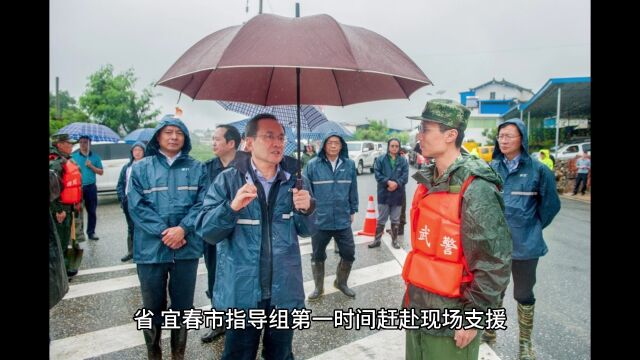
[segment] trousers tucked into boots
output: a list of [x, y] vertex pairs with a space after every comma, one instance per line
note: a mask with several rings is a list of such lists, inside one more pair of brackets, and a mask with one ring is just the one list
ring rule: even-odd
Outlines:
[[334, 286], [347, 296], [351, 297], [355, 297], [355, 292], [347, 286], [347, 282], [352, 266], [353, 262], [346, 261], [343, 259], [341, 259], [338, 265], [336, 276], [336, 278], [334, 282]]
[[325, 269], [324, 265], [324, 261], [315, 261], [311, 260], [311, 265], [313, 277], [315, 288], [312, 293], [308, 296], [308, 300], [316, 300], [322, 295], [324, 291], [323, 286]]
[[148, 355], [149, 360], [162, 360], [162, 353], [160, 345], [161, 337], [161, 325], [153, 324], [151, 329], [143, 329], [143, 333], [147, 349]]
[[519, 328], [519, 359], [524, 360], [534, 360], [536, 359], [532, 344], [531, 337], [533, 326], [534, 310], [535, 304], [525, 305], [518, 303], [517, 309]]
[[368, 245], [369, 248], [373, 248], [378, 247], [381, 245], [381, 238], [383, 234], [384, 228], [384, 224], [378, 224], [376, 228], [376, 232], [374, 242]]
[[392, 222], [391, 226], [392, 246], [397, 249], [398, 249], [401, 247], [398, 241], [398, 235], [400, 224], [393, 224]]

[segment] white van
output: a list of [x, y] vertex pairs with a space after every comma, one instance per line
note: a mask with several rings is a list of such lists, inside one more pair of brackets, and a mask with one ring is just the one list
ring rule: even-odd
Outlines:
[[347, 142], [349, 158], [355, 162], [357, 174], [359, 175], [363, 173], [365, 168], [369, 168], [372, 174], [374, 171], [374, 164], [375, 158], [384, 152], [385, 144], [372, 141], [349, 141]]
[[[591, 142], [584, 142], [580, 143], [568, 144], [563, 146], [559, 148], [558, 153], [556, 157], [557, 160], [568, 160], [576, 158], [576, 156], [581, 155], [586, 151], [590, 156], [591, 152]], [[551, 153], [552, 155], [556, 155], [552, 152]]]
[[[130, 152], [132, 144], [128, 144], [123, 142], [116, 143], [110, 142], [101, 142], [97, 141], [91, 143], [90, 150], [99, 156], [102, 162], [104, 172], [103, 175], [96, 175], [96, 182], [97, 190], [99, 194], [115, 193], [120, 172], [122, 168], [130, 159]], [[79, 144], [75, 144], [73, 150], [79, 149]]]

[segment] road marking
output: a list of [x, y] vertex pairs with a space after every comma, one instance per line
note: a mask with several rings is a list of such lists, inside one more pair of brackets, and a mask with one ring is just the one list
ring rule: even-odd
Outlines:
[[[140, 286], [137, 274], [102, 280], [87, 282], [69, 286], [69, 291], [62, 300], [66, 300], [78, 297], [92, 295]], [[89, 269], [90, 270], [100, 270], [91, 273], [114, 271], [109, 269], [116, 269], [120, 270], [127, 265], [128, 268], [135, 267], [135, 264], [126, 264], [107, 268]], [[312, 253], [312, 245], [300, 245], [301, 256]], [[200, 261], [198, 266], [197, 275], [207, 274], [206, 266], [203, 261]], [[365, 236], [359, 236], [354, 239], [355, 244], [360, 244], [372, 241]], [[335, 243], [328, 244], [327, 250], [333, 250]]]
[[[384, 360], [405, 359], [406, 342], [404, 330], [382, 330], [376, 333], [310, 358], [310, 360], [354, 359], [382, 359]], [[478, 360], [500, 360], [496, 353], [484, 342], [480, 346]]]
[[[136, 329], [135, 322], [127, 324], [108, 328], [52, 341], [50, 348], [51, 359], [81, 359], [98, 356], [145, 344], [142, 333]], [[349, 287], [356, 287], [400, 274], [401, 269], [395, 260], [386, 262], [352, 271], [349, 280]], [[339, 291], [332, 286], [335, 275], [325, 277], [325, 294], [330, 294]], [[304, 283], [305, 293], [310, 293], [314, 288], [314, 282], [311, 280]], [[170, 337], [170, 331], [163, 331], [163, 338]], [[196, 308], [206, 310], [211, 309], [209, 305]], [[101, 338], [99, 342], [94, 341]]]

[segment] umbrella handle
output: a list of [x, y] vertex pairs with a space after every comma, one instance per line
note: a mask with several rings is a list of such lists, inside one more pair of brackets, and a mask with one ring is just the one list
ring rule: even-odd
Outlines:
[[302, 190], [303, 188], [303, 180], [300, 175], [301, 174], [298, 174], [298, 178], [296, 180], [295, 188], [299, 190]]

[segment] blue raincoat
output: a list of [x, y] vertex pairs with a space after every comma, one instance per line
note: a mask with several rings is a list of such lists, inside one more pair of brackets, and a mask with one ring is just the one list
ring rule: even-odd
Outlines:
[[521, 120], [514, 118], [504, 122], [500, 127], [510, 124], [516, 125], [522, 137], [521, 151], [519, 162], [515, 171], [510, 173], [504, 161], [505, 157], [500, 150], [497, 138], [496, 139], [491, 167], [501, 176], [504, 182], [503, 191], [503, 197], [505, 205], [505, 217], [510, 228], [513, 242], [513, 249], [512, 258], [516, 260], [526, 260], [541, 257], [547, 253], [548, 249], [544, 240], [542, 230], [549, 225], [560, 209], [560, 200], [557, 193], [554, 175], [547, 166], [531, 158], [527, 151], [528, 146], [527, 131], [526, 125]]
[[[351, 227], [350, 216], [358, 211], [359, 204], [355, 162], [348, 157], [348, 148], [344, 139], [336, 134], [329, 134], [325, 138], [317, 157], [310, 160], [303, 172], [304, 176], [309, 179], [316, 202], [316, 225], [319, 230], [341, 230]], [[327, 139], [333, 136], [339, 137], [342, 147], [338, 156], [341, 161], [334, 173], [331, 163], [327, 158], [324, 150]]]

